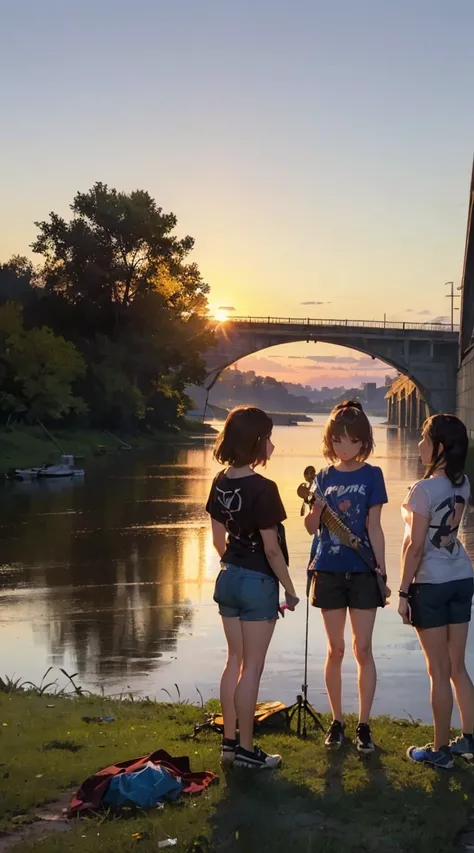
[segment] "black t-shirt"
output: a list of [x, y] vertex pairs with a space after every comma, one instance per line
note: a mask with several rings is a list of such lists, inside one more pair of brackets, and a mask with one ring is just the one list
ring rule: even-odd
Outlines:
[[285, 532], [282, 522], [287, 518], [276, 484], [259, 474], [238, 478], [229, 478], [223, 470], [214, 478], [206, 508], [211, 517], [225, 525], [227, 532], [227, 546], [221, 562], [257, 571], [274, 576], [265, 554], [261, 535], [259, 531], [277, 527], [279, 543], [287, 565], [289, 561]]

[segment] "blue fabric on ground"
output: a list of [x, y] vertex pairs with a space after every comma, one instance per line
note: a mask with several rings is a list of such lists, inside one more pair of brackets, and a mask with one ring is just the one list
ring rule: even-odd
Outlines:
[[140, 771], [132, 773], [123, 773], [113, 777], [108, 788], [103, 801], [105, 805], [116, 806], [132, 803], [143, 808], [151, 808], [164, 799], [176, 799], [183, 789], [183, 784], [164, 768], [149, 764]]

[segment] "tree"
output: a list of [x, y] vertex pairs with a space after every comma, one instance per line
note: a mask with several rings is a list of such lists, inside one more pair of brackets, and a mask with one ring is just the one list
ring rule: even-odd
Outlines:
[[73, 395], [72, 386], [76, 379], [85, 373], [86, 367], [83, 358], [72, 343], [55, 334], [47, 327], [24, 330], [21, 307], [11, 302], [0, 307], [0, 358], [1, 362], [0, 407], [7, 416], [21, 416], [29, 422], [34, 422], [39, 418], [47, 420], [61, 419], [72, 411], [85, 412], [86, 408], [83, 400]]
[[10, 302], [14, 302], [26, 305], [36, 300], [37, 296], [36, 279], [36, 272], [32, 264], [26, 257], [15, 255], [7, 262], [0, 264], [0, 305]]
[[213, 337], [207, 318], [207, 294], [209, 290], [196, 264], [185, 261], [195, 242], [189, 236], [178, 239], [173, 233], [178, 221], [173, 213], [165, 214], [147, 192], [138, 190], [127, 195], [98, 182], [88, 193], [77, 193], [71, 206], [72, 219], [68, 222], [52, 212], [48, 221], [37, 223], [39, 234], [31, 248], [45, 259], [40, 275], [43, 288], [42, 306], [54, 330], [74, 341], [87, 360], [88, 371], [80, 390], [90, 406], [93, 419], [100, 423], [111, 421], [118, 426], [145, 419], [158, 423], [166, 423], [179, 417], [187, 402], [183, 391], [187, 385], [202, 382], [206, 366], [199, 355], [212, 345]]
[[172, 233], [178, 221], [173, 213], [165, 214], [147, 192], [138, 190], [128, 194], [112, 189], [101, 183], [96, 183], [88, 193], [77, 193], [71, 206], [73, 216], [69, 223], [53, 212], [48, 221], [35, 223], [41, 232], [32, 245], [33, 251], [44, 256], [43, 278], [46, 289], [51, 292], [60, 293], [76, 306], [80, 306], [89, 318], [96, 318], [86, 332], [111, 331], [127, 320], [127, 310], [138, 296], [153, 292], [160, 293], [168, 307], [186, 313], [193, 312], [204, 313], [207, 305], [206, 296], [210, 288], [203, 281], [196, 265], [183, 263], [195, 243], [189, 235], [180, 240]]

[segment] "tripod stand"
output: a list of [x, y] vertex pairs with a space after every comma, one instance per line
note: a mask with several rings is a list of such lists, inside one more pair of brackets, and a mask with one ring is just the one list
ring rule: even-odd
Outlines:
[[304, 680], [301, 688], [302, 692], [297, 695], [296, 701], [288, 710], [288, 717], [290, 726], [296, 713], [296, 733], [298, 737], [305, 739], [307, 736], [307, 716], [313, 721], [315, 727], [324, 732], [325, 730], [322, 722], [317, 713], [309, 702], [307, 697], [308, 687], [307, 681], [308, 667], [308, 646], [309, 624], [309, 584], [308, 582], [306, 594], [306, 611], [305, 634], [304, 671]]

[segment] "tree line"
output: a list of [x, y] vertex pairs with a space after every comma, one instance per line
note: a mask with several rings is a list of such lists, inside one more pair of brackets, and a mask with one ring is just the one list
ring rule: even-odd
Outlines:
[[342, 387], [314, 389], [310, 386], [289, 382], [282, 382], [270, 376], [259, 376], [253, 370], [243, 371], [231, 366], [223, 371], [212, 390], [212, 403], [228, 408], [239, 404], [256, 405], [273, 412], [314, 413], [331, 410], [333, 406], [347, 399], [357, 399], [371, 411], [384, 411], [386, 387], [382, 386], [372, 391], [372, 398], [368, 399], [365, 391], [359, 387]]
[[197, 265], [188, 259], [194, 245], [193, 237], [176, 237], [177, 217], [172, 213], [165, 213], [146, 191], [120, 192], [98, 182], [88, 192], [75, 194], [69, 220], [51, 212], [47, 220], [35, 223], [39, 233], [30, 248], [40, 261], [35, 264], [25, 257], [15, 256], [0, 265], [0, 423], [47, 421], [86, 426], [132, 429], [138, 426], [161, 427], [177, 422], [191, 404], [185, 393], [186, 386], [203, 382], [206, 367], [200, 355], [213, 344], [213, 333], [209, 321], [207, 295], [209, 291]]

